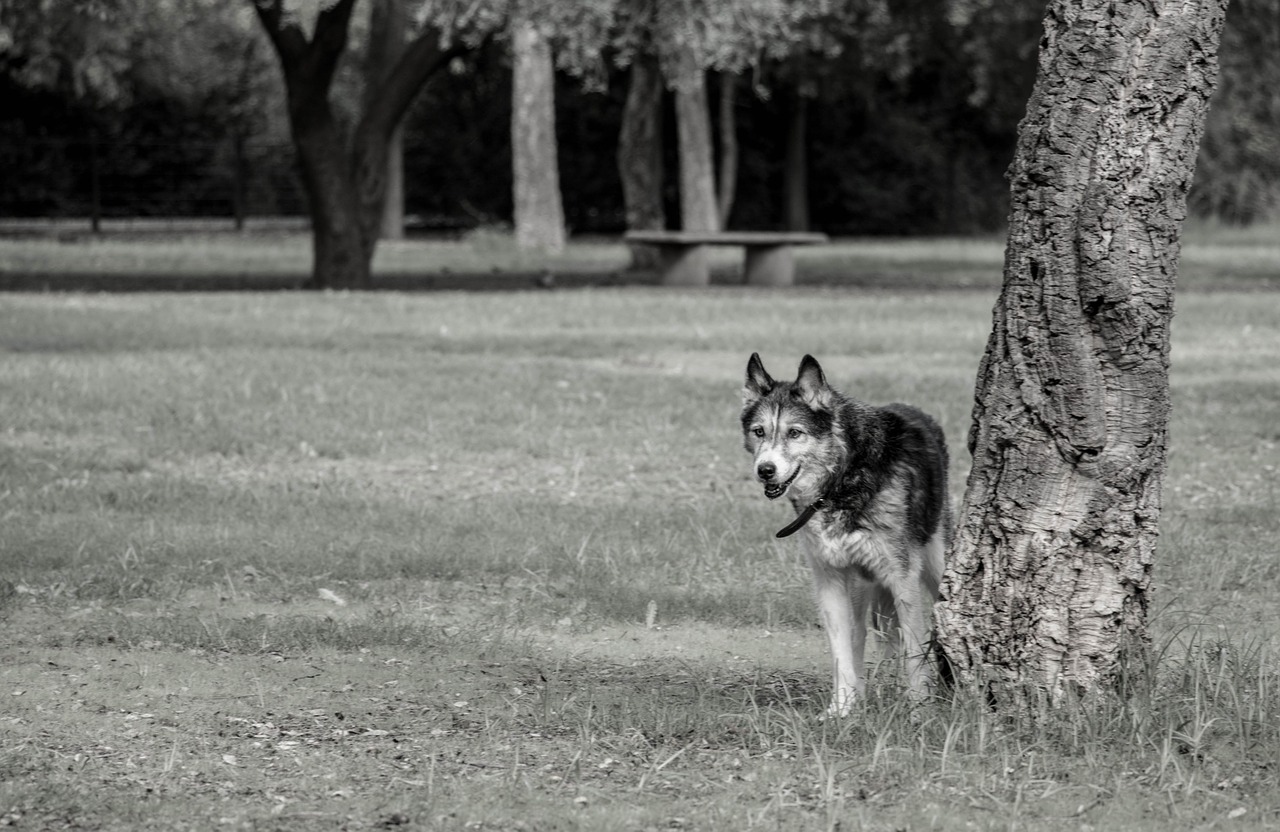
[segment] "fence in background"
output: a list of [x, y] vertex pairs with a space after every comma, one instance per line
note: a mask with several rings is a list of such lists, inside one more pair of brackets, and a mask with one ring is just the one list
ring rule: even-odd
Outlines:
[[0, 139], [0, 215], [6, 228], [20, 228], [36, 219], [46, 226], [87, 223], [94, 232], [102, 229], [105, 222], [117, 228], [123, 218], [141, 218], [142, 225], [153, 227], [164, 218], [182, 218], [179, 222], [220, 218], [236, 229], [244, 228], [249, 217], [295, 218], [306, 214], [306, 200], [295, 172], [293, 149], [289, 143], [234, 141], [163, 141], [107, 142], [90, 136], [80, 140], [52, 139]]

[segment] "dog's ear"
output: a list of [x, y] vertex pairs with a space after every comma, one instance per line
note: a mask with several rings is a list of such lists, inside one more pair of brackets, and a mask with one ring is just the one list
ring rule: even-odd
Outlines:
[[767, 395], [774, 385], [774, 381], [765, 369], [758, 353], [752, 353], [747, 366], [745, 386], [743, 390], [744, 401], [751, 401]]
[[825, 409], [829, 407], [831, 402], [831, 391], [826, 382], [825, 376], [819, 363], [810, 355], [806, 354], [801, 361], [796, 380], [793, 385], [793, 393], [812, 409]]

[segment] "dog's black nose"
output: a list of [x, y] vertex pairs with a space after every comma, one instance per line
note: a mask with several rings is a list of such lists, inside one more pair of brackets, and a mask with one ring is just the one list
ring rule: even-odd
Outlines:
[[767, 462], [762, 462], [757, 468], [757, 473], [760, 479], [766, 481], [773, 479], [777, 469], [773, 463]]

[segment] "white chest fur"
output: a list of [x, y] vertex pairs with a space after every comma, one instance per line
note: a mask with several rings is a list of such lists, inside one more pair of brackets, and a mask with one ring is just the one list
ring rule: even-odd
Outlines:
[[846, 514], [838, 510], [822, 513], [805, 527], [805, 542], [812, 558], [838, 569], [856, 568], [870, 578], [882, 583], [901, 575], [907, 564], [906, 514], [906, 490], [901, 478], [896, 478], [889, 486], [883, 489], [851, 525]]

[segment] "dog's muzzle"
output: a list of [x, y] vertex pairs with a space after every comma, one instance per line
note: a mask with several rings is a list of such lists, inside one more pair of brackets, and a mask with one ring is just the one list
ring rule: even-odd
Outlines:
[[766, 497], [771, 500], [775, 500], [783, 495], [797, 478], [801, 470], [800, 466], [797, 466], [794, 472], [785, 482], [780, 483], [764, 482], [764, 492]]

